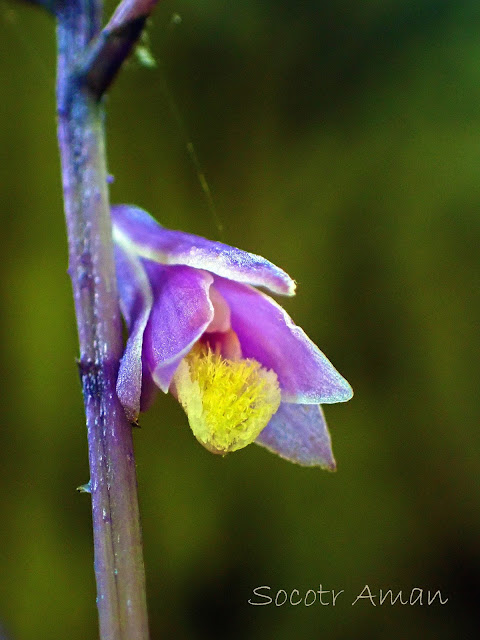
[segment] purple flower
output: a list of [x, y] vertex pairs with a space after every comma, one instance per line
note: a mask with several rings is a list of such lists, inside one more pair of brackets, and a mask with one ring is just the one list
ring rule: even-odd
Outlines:
[[348, 401], [352, 396], [351, 387], [316, 346], [273, 299], [253, 287], [263, 287], [277, 294], [294, 295], [295, 283], [285, 272], [263, 258], [226, 245], [189, 234], [163, 228], [146, 212], [137, 207], [122, 205], [112, 208], [116, 266], [121, 309], [130, 333], [119, 370], [117, 393], [131, 422], [150, 405], [158, 388], [175, 396], [184, 408], [194, 435], [210, 451], [223, 454], [241, 448], [254, 441], [287, 459], [303, 465], [335, 469], [330, 439], [320, 404]]

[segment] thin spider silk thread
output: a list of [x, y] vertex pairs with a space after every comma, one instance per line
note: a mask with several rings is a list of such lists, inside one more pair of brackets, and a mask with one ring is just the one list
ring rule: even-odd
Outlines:
[[169, 88], [167, 79], [163, 64], [161, 62], [158, 66], [161, 80], [161, 88], [166, 100], [171, 113], [175, 121], [189, 157], [195, 169], [198, 181], [204, 195], [208, 209], [218, 234], [218, 239], [224, 241], [224, 226], [219, 216], [211, 190], [201, 163], [192, 140], [176, 102], [174, 96]]

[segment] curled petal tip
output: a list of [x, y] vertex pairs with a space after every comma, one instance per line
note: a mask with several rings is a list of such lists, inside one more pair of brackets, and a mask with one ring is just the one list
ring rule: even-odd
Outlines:
[[338, 384], [334, 388], [329, 399], [323, 400], [322, 404], [329, 404], [342, 402], [346, 402], [352, 399], [354, 393], [352, 388], [348, 381], [344, 378], [337, 372], [337, 379], [334, 381]]
[[345, 382], [345, 390], [341, 401], [345, 402], [350, 400], [353, 398], [354, 394], [353, 388], [351, 386], [346, 380]]
[[297, 285], [296, 281], [291, 278], [286, 274], [288, 279], [287, 284], [287, 289], [285, 293], [285, 295], [289, 296], [293, 296], [296, 295], [296, 291]]

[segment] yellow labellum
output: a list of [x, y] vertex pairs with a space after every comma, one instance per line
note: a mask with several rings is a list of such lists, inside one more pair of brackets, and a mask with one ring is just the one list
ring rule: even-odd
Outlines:
[[181, 362], [174, 376], [177, 397], [186, 412], [192, 430], [199, 442], [212, 452], [221, 454], [240, 449], [253, 442], [279, 407], [281, 396], [277, 377], [275, 373], [262, 367], [255, 359], [226, 360], [220, 354], [207, 347], [196, 345]]

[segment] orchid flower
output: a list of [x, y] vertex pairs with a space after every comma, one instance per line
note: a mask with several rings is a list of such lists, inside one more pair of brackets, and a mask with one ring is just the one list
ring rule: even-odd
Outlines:
[[186, 412], [190, 426], [198, 441], [210, 451], [222, 454], [242, 448], [253, 441], [289, 460], [304, 465], [335, 469], [330, 437], [320, 404], [348, 401], [352, 396], [351, 387], [318, 348], [275, 301], [256, 287], [262, 287], [275, 294], [295, 295], [295, 283], [285, 272], [262, 257], [190, 234], [164, 228], [142, 209], [127, 205], [112, 206], [113, 233], [120, 305], [129, 334], [117, 381], [117, 393], [129, 419], [135, 423], [139, 413], [149, 407], [158, 389], [173, 394]]

